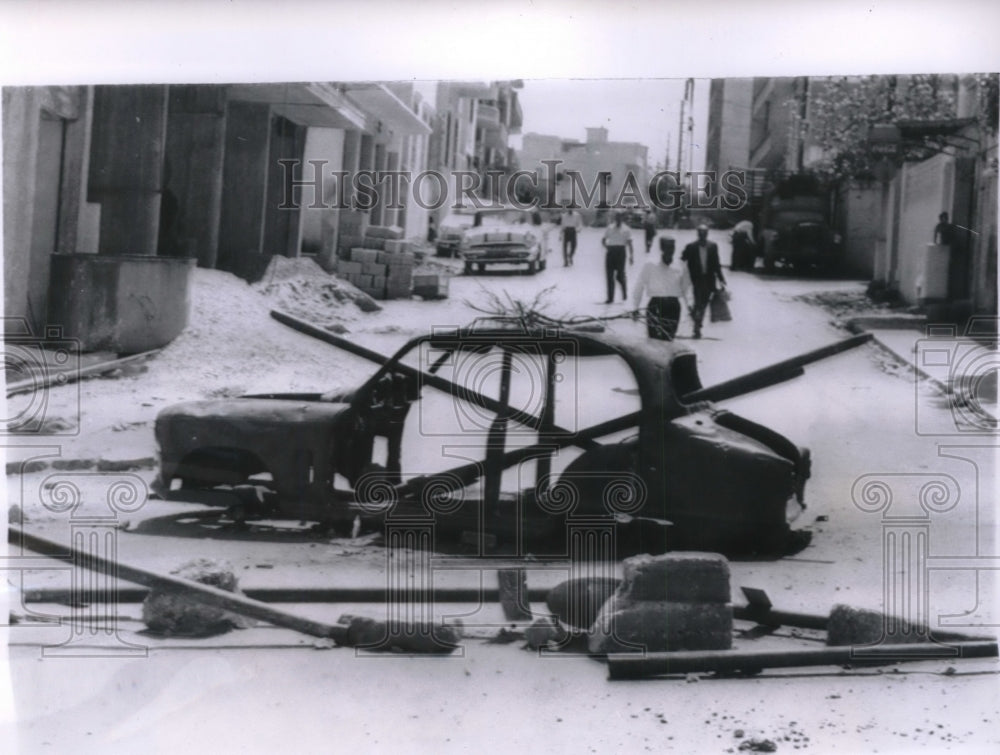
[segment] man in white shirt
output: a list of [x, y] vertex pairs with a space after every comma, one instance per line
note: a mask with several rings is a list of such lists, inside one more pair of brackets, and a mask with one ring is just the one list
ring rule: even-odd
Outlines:
[[659, 262], [647, 262], [640, 273], [634, 292], [633, 305], [638, 310], [645, 294], [651, 296], [646, 308], [647, 331], [649, 338], [672, 341], [676, 334], [681, 314], [681, 300], [687, 304], [692, 287], [687, 269], [678, 269], [671, 266], [674, 254], [674, 239], [664, 237], [660, 239], [661, 258]]
[[573, 265], [573, 260], [577, 246], [578, 234], [581, 229], [583, 224], [582, 217], [575, 207], [571, 205], [563, 215], [561, 219], [561, 226], [563, 249], [564, 267]]
[[620, 285], [623, 301], [627, 301], [627, 286], [625, 270], [626, 249], [630, 264], [633, 258], [631, 231], [623, 222], [623, 213], [618, 212], [612, 225], [607, 228], [602, 239], [602, 243], [606, 250], [605, 264], [607, 288], [607, 297], [606, 304], [612, 304], [614, 297], [614, 285], [616, 279]]

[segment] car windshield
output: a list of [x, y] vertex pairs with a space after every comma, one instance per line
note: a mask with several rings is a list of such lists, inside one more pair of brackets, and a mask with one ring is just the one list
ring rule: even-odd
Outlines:
[[483, 226], [487, 227], [526, 223], [528, 219], [527, 213], [521, 210], [511, 209], [510, 210], [488, 211], [477, 213], [475, 225], [478, 227]]

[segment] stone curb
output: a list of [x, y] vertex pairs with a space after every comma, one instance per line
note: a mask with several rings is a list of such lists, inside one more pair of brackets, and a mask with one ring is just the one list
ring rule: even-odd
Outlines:
[[[901, 353], [881, 339], [876, 331], [868, 329], [882, 326], [882, 329], [915, 329], [910, 325], [903, 326], [881, 325], [879, 318], [853, 318], [845, 322], [845, 326], [850, 332], [858, 334], [866, 332], [872, 334], [872, 343], [894, 361], [945, 393], [949, 392], [947, 387], [936, 378], [918, 366], [910, 357]], [[918, 318], [925, 323], [927, 318]], [[886, 318], [887, 321], [895, 318]]]
[[96, 459], [72, 459], [60, 458], [49, 460], [31, 460], [7, 462], [6, 467], [6, 475], [29, 474], [40, 472], [49, 469], [63, 471], [95, 470], [99, 472], [125, 472], [150, 469], [154, 469], [157, 461], [152, 457], [143, 457], [135, 459], [114, 460]]

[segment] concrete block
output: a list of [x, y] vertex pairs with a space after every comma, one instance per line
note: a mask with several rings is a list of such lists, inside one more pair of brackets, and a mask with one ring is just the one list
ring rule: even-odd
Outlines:
[[377, 263], [378, 255], [378, 251], [376, 250], [364, 248], [355, 248], [351, 250], [351, 260], [355, 262], [366, 263]]
[[392, 285], [396, 287], [404, 287], [409, 291], [412, 287], [412, 275], [406, 274], [407, 275], [389, 273], [386, 277], [386, 281], [387, 285]]
[[589, 652], [597, 654], [620, 652], [655, 652], [685, 650], [723, 650], [732, 648], [732, 605], [717, 603], [685, 603], [662, 601], [644, 601], [625, 605], [613, 596], [601, 610], [591, 629], [588, 644]]
[[442, 275], [434, 274], [413, 275], [413, 293], [425, 299], [440, 299], [448, 297], [448, 278]]
[[410, 252], [410, 244], [408, 241], [401, 239], [386, 239], [385, 242], [384, 247], [387, 252], [398, 253]]
[[386, 272], [386, 265], [375, 262], [369, 262], [367, 263], [363, 263], [362, 273], [369, 275], [380, 277], [384, 279]]
[[364, 244], [365, 248], [383, 250], [385, 241], [384, 237], [373, 236], [369, 233], [366, 233], [364, 240]]
[[729, 563], [719, 554], [695, 552], [673, 552], [655, 556], [639, 555], [624, 560], [624, 579], [619, 595], [633, 601], [642, 600], [715, 603], [727, 603], [731, 600]]
[[337, 265], [337, 272], [342, 275], [351, 274], [359, 274], [363, 272], [364, 263], [347, 260], [338, 260]]
[[393, 299], [410, 298], [412, 292], [411, 286], [407, 283], [402, 283], [389, 278], [386, 284], [386, 298]]
[[367, 230], [366, 235], [388, 239], [393, 239], [398, 240], [404, 238], [405, 232], [403, 228], [398, 226], [392, 226], [370, 225]]
[[355, 285], [360, 288], [367, 293], [372, 287], [372, 276], [370, 275], [361, 274], [356, 276], [357, 281]]

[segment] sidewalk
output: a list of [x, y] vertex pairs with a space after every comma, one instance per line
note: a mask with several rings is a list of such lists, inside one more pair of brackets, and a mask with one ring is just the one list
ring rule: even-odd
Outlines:
[[890, 356], [911, 370], [922, 379], [930, 381], [940, 390], [950, 392], [956, 378], [975, 379], [990, 371], [995, 373], [997, 349], [981, 339], [974, 339], [965, 335], [957, 328], [939, 325], [929, 325], [925, 317], [888, 315], [851, 318], [846, 324], [849, 330], [856, 333], [867, 332], [872, 334], [877, 345]]

